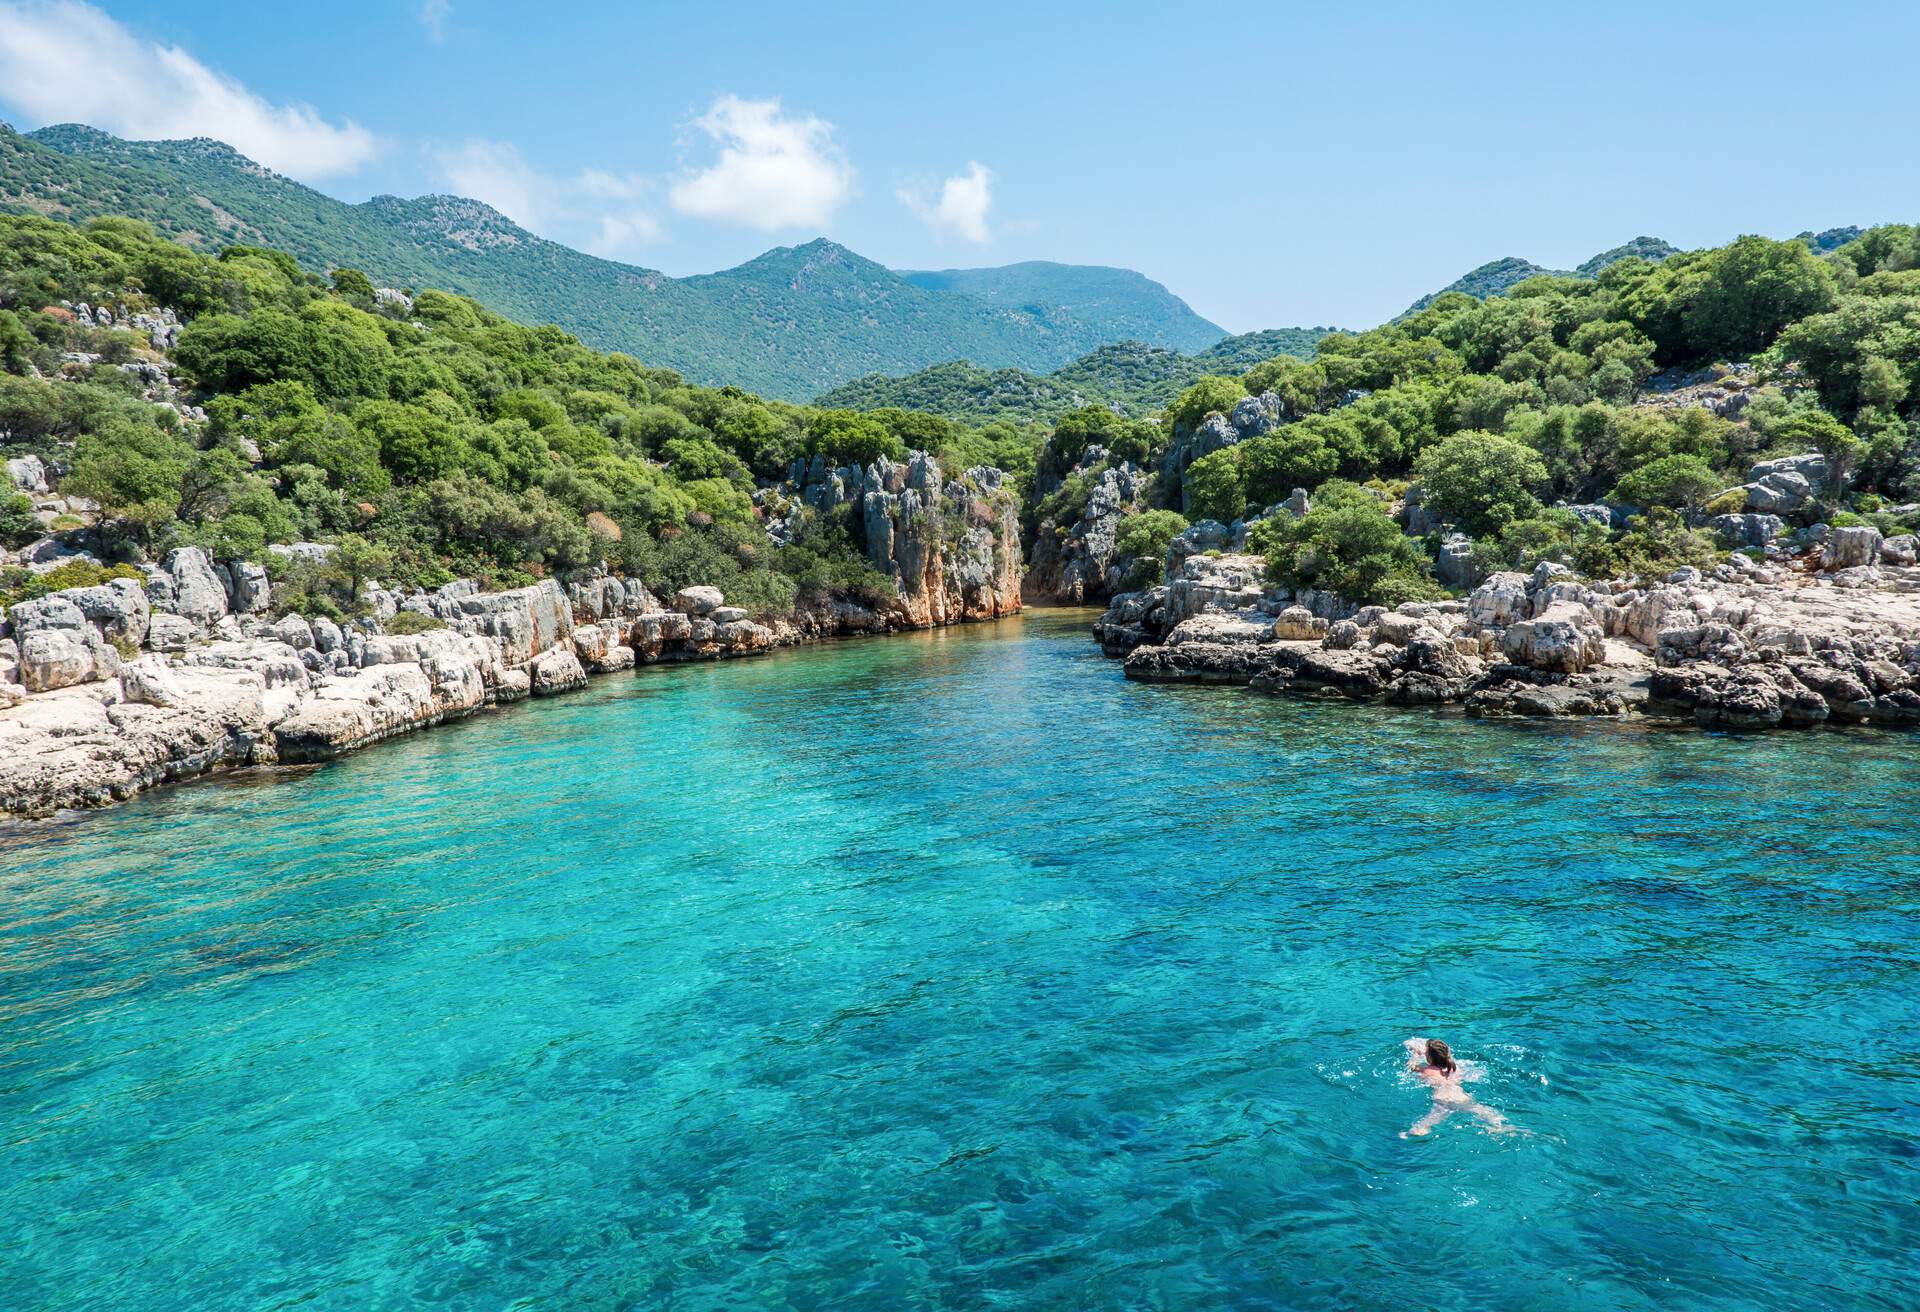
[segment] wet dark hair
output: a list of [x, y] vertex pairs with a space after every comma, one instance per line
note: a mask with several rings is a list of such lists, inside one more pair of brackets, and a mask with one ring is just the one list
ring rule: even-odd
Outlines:
[[1429, 1039], [1426, 1046], [1426, 1053], [1429, 1064], [1451, 1075], [1458, 1067], [1447, 1044], [1443, 1040]]

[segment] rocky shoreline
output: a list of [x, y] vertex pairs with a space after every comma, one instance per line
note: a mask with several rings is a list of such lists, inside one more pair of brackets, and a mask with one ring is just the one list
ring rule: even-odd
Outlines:
[[1107, 655], [1123, 660], [1126, 677], [1144, 681], [1237, 685], [1272, 694], [1333, 697], [1401, 706], [1457, 706], [1476, 717], [1637, 717], [1741, 730], [1861, 724], [1920, 728], [1920, 573], [1905, 542], [1885, 554], [1874, 530], [1840, 530], [1822, 547], [1794, 559], [1761, 564], [1738, 555], [1709, 575], [1688, 567], [1659, 580], [1580, 581], [1559, 566], [1542, 565], [1532, 575], [1497, 573], [1461, 600], [1360, 608], [1334, 595], [1269, 586], [1257, 555], [1194, 555], [1175, 565], [1169, 583], [1116, 597], [1092, 629]]
[[[930, 459], [825, 472], [799, 480], [810, 502], [853, 503], [866, 519], [869, 563], [893, 580], [892, 602], [873, 607], [839, 599], [761, 623], [710, 586], [687, 586], [662, 599], [640, 581], [597, 570], [495, 593], [463, 579], [432, 591], [369, 590], [370, 616], [351, 625], [289, 613], [272, 618], [269, 573], [255, 561], [215, 561], [200, 547], [178, 548], [134, 576], [56, 592], [11, 606], [0, 623], [0, 815], [36, 817], [123, 800], [159, 784], [228, 768], [327, 761], [390, 737], [461, 718], [493, 705], [573, 691], [595, 676], [652, 664], [745, 657], [829, 637], [886, 633], [998, 618], [1018, 612], [1020, 556], [1009, 497], [982, 495], [983, 470], [947, 483]], [[936, 512], [953, 502], [944, 530]]]

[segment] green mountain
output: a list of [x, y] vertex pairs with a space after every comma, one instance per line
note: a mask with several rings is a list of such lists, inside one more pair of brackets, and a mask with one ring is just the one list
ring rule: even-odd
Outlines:
[[[111, 213], [139, 218], [186, 245], [211, 250], [240, 241], [285, 250], [310, 270], [357, 267], [381, 285], [442, 288], [469, 295], [522, 322], [558, 324], [599, 349], [623, 351], [703, 384], [731, 384], [796, 401], [871, 371], [906, 372], [958, 357], [1040, 371], [1058, 367], [1103, 344], [1136, 335], [1182, 344], [1220, 334], [1159, 285], [1127, 271], [1052, 265], [1010, 274], [996, 291], [990, 270], [972, 270], [974, 290], [921, 285], [825, 239], [771, 251], [732, 270], [684, 279], [586, 254], [534, 235], [479, 201], [449, 196], [382, 197], [349, 205], [275, 173], [212, 139], [134, 143], [80, 125], [61, 125], [22, 135], [0, 124], [0, 212], [33, 213], [76, 222]], [[1014, 287], [1048, 291], [1054, 300], [1012, 295]]]
[[1554, 270], [1517, 257], [1504, 257], [1479, 266], [1446, 286], [1415, 301], [1404, 314], [1412, 314], [1424, 309], [1439, 296], [1451, 292], [1461, 292], [1479, 299], [1502, 295], [1519, 283], [1537, 275], [1592, 278], [1609, 265], [1625, 258], [1636, 257], [1659, 263], [1677, 252], [1677, 248], [1659, 238], [1643, 236], [1592, 257], [1573, 270]]
[[1327, 328], [1289, 328], [1231, 336], [1195, 354], [1185, 354], [1133, 340], [1102, 347], [1044, 376], [1013, 368], [986, 369], [963, 360], [944, 363], [898, 378], [875, 373], [821, 394], [816, 403], [827, 407], [871, 410], [892, 407], [935, 413], [966, 422], [1049, 421], [1089, 403], [1113, 407], [1130, 416], [1143, 416], [1163, 408], [1199, 377], [1208, 374], [1238, 375], [1262, 361], [1284, 353], [1311, 359], [1320, 339], [1335, 330]]
[[1000, 267], [930, 271], [899, 271], [905, 279], [927, 290], [958, 292], [1001, 308], [1025, 311], [1068, 331], [1079, 321], [1103, 331], [1119, 331], [1121, 340], [1134, 340], [1185, 352], [1200, 351], [1227, 336], [1225, 330], [1199, 316], [1182, 300], [1159, 283], [1131, 270], [1101, 266], [1069, 265], [1043, 261], [1029, 261]]

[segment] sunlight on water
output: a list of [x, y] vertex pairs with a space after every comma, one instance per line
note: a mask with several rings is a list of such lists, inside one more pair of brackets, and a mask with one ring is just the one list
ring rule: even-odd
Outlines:
[[[1913, 739], [1862, 732], [1739, 738], [1585, 725], [1514, 725], [1126, 683], [1084, 636], [1085, 615], [1040, 615], [1004, 624], [599, 680], [590, 691], [389, 743], [329, 767], [175, 788], [107, 813], [0, 834], [0, 1192], [9, 1226], [0, 1271], [8, 1309], [979, 1307], [1895, 1308], [1911, 1305], [1920, 1133], [1912, 1034], [1920, 1008], [1920, 778]], [[1428, 1103], [1400, 1063], [1407, 1034], [1441, 1034], [1479, 1069], [1472, 1090], [1527, 1132], [1493, 1138], [1457, 1116], [1424, 1141], [1399, 1137]]]

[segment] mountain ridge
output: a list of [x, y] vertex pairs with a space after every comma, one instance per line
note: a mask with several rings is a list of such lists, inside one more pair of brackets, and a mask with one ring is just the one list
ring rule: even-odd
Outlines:
[[[532, 233], [481, 201], [455, 196], [377, 196], [355, 206], [265, 168], [211, 137], [137, 143], [79, 124], [54, 125], [24, 135], [0, 123], [0, 211], [39, 214], [78, 223], [107, 214], [141, 218], [166, 236], [206, 250], [243, 242], [285, 250], [314, 271], [352, 266], [384, 285], [441, 288], [474, 297], [523, 322], [558, 324], [600, 349], [623, 351], [704, 384], [732, 384], [795, 402], [876, 370], [901, 374], [964, 355], [998, 367], [1054, 369], [1101, 345], [1140, 335], [1141, 318], [1154, 319], [1153, 304], [1112, 312], [1099, 304], [1010, 306], [987, 296], [924, 287], [826, 238], [771, 250], [734, 268], [677, 279], [657, 269], [595, 257]], [[1155, 336], [1175, 343], [1193, 340], [1192, 310], [1155, 282], [1131, 275], [1165, 296]]]

